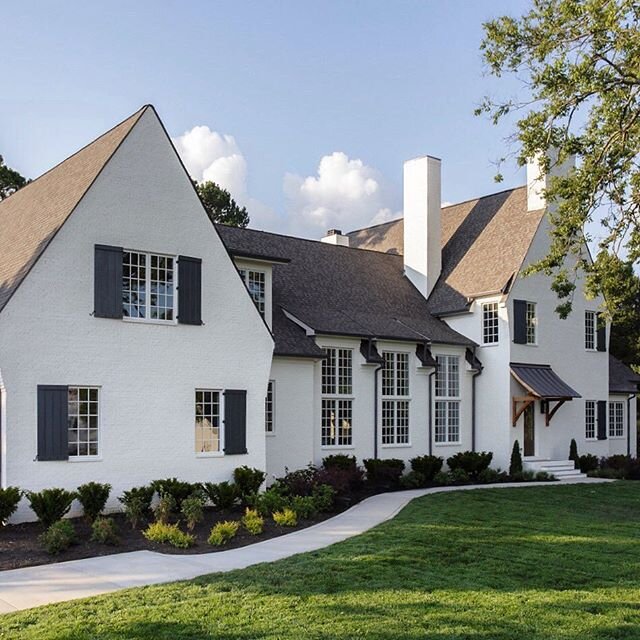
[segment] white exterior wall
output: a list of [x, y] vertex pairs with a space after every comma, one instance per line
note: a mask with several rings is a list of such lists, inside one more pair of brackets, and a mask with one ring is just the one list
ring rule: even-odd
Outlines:
[[[3, 411], [2, 484], [33, 490], [59, 486], [71, 489], [91, 480], [113, 484], [111, 507], [124, 489], [170, 475], [189, 481], [220, 481], [229, 478], [234, 468], [243, 464], [265, 469], [264, 403], [273, 346], [272, 340], [152, 110], [147, 110], [0, 315], [0, 358], [6, 403]], [[148, 324], [92, 317], [94, 244], [106, 244], [139, 250], [202, 257], [202, 326]], [[37, 387], [41, 384], [100, 386], [100, 460], [35, 462], [37, 447]], [[194, 389], [247, 389], [247, 455], [202, 457], [195, 454]], [[33, 518], [24, 500], [16, 519]]]

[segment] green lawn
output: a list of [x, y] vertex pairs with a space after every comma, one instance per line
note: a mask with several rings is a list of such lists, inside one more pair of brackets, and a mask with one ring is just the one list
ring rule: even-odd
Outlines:
[[250, 640], [258, 638], [427, 638], [436, 640], [471, 639], [640, 639], [640, 483], [613, 484], [471, 491], [423, 497], [405, 508], [398, 517], [368, 533], [328, 549], [280, 562], [181, 583], [140, 589], [0, 617], [0, 638], [77, 640], [90, 638], [149, 639], [222, 638]]

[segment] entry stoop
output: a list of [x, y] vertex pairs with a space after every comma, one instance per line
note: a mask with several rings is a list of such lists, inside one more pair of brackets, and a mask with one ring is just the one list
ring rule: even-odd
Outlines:
[[523, 462], [526, 468], [533, 471], [544, 471], [555, 476], [559, 480], [580, 479], [588, 477], [577, 469], [576, 469], [573, 460], [553, 460], [537, 458], [525, 458]]

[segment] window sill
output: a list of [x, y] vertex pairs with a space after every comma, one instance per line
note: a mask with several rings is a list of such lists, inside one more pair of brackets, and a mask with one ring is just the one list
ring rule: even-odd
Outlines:
[[479, 346], [484, 347], [495, 347], [499, 346], [499, 342], [494, 342], [492, 343], [483, 343]]
[[623, 440], [627, 437], [625, 435], [617, 436], [613, 436], [609, 435], [608, 438], [608, 439], [613, 440]]
[[598, 437], [585, 437], [585, 441], [588, 442], [596, 442], [600, 441], [596, 438]]
[[197, 458], [221, 458], [225, 456], [224, 452], [220, 451], [222, 452], [206, 452], [196, 453], [195, 456]]
[[393, 444], [382, 444], [381, 442], [380, 447], [386, 449], [394, 449], [409, 448], [413, 447], [411, 443]]
[[458, 441], [456, 442], [434, 442], [434, 446], [439, 447], [456, 446], [460, 446], [462, 442]]
[[137, 324], [164, 325], [165, 326], [177, 326], [178, 323], [176, 319], [172, 321], [155, 319], [139, 318], [123, 317], [121, 320], [128, 323]]
[[321, 449], [324, 450], [351, 450], [356, 448], [355, 445], [321, 445]]
[[267, 437], [275, 437], [276, 435], [276, 433], [274, 432], [266, 432], [265, 435]]
[[97, 456], [69, 456], [68, 462], [76, 463], [91, 462], [99, 462], [103, 461], [103, 457], [99, 455]]

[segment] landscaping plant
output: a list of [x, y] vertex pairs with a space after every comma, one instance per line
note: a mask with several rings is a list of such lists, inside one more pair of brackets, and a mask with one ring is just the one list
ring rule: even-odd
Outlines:
[[273, 512], [272, 517], [275, 523], [281, 526], [291, 527], [295, 527], [297, 524], [297, 516], [296, 512], [289, 508], [286, 508], [281, 511]]
[[159, 500], [154, 509], [154, 515], [156, 522], [167, 524], [169, 521], [171, 516], [176, 510], [176, 500], [172, 494], [168, 493], [160, 495]]
[[478, 476], [483, 470], [488, 468], [492, 460], [493, 456], [492, 452], [481, 452], [464, 451], [455, 454], [447, 459], [447, 463], [451, 472], [458, 470], [462, 470], [468, 475], [471, 480], [476, 480]]
[[292, 496], [296, 495], [301, 496], [311, 495], [314, 488], [318, 483], [319, 470], [314, 465], [310, 464], [305, 468], [292, 471], [287, 473], [276, 481], [272, 487], [277, 487], [283, 495]]
[[4, 526], [8, 520], [15, 512], [22, 496], [22, 492], [16, 487], [9, 486], [5, 488], [0, 488], [0, 527]]
[[294, 496], [291, 501], [291, 508], [301, 519], [310, 519], [317, 515], [318, 509], [316, 501], [313, 496]]
[[221, 546], [228, 543], [237, 533], [240, 525], [240, 523], [236, 521], [223, 521], [225, 522], [220, 522], [213, 526], [208, 539], [208, 543], [214, 546]]
[[522, 475], [523, 469], [523, 464], [520, 447], [518, 440], [515, 440], [512, 451], [511, 456], [509, 468], [509, 474], [512, 479], [517, 479]]
[[203, 520], [204, 512], [204, 502], [201, 496], [195, 494], [183, 500], [181, 512], [185, 519], [187, 530], [192, 531], [198, 523]]
[[78, 487], [77, 492], [77, 497], [83, 508], [84, 514], [90, 522], [95, 521], [105, 508], [108, 499], [111, 491], [111, 485], [94, 482], [89, 482]]
[[264, 518], [254, 509], [247, 508], [241, 521], [244, 528], [252, 535], [258, 535], [262, 533], [264, 528]]
[[595, 455], [590, 454], [586, 454], [579, 456], [578, 462], [581, 473], [587, 473], [594, 470], [598, 469], [599, 465], [598, 459]]
[[428, 484], [425, 477], [422, 473], [413, 470], [408, 473], [404, 475], [400, 478], [400, 484], [402, 488], [407, 489], [413, 489], [425, 487]]
[[51, 489], [45, 489], [39, 492], [33, 492], [29, 491], [25, 494], [29, 502], [31, 507], [40, 522], [47, 530], [56, 522], [62, 519], [68, 512], [74, 499], [76, 498], [76, 493], [59, 488], [53, 488]]
[[422, 475], [426, 484], [433, 481], [437, 473], [441, 471], [443, 464], [443, 458], [431, 455], [424, 455], [412, 458], [409, 462], [413, 471]]
[[191, 483], [185, 481], [181, 481], [174, 477], [152, 481], [151, 485], [160, 497], [168, 495], [173, 498], [174, 512], [179, 513], [184, 500], [193, 494], [199, 487]]
[[92, 530], [91, 541], [96, 543], [114, 546], [118, 545], [120, 543], [118, 527], [113, 519], [101, 516], [95, 519], [92, 524]]
[[281, 488], [274, 486], [266, 490], [265, 492], [256, 494], [251, 498], [252, 506], [263, 516], [268, 516], [275, 511], [281, 510], [290, 504], [290, 498], [282, 495]]
[[141, 521], [149, 516], [151, 509], [151, 504], [154, 493], [153, 487], [149, 486], [142, 486], [133, 488], [124, 492], [118, 499], [123, 505], [125, 515], [133, 528], [135, 529]]
[[383, 489], [394, 489], [399, 486], [399, 482], [405, 467], [405, 463], [403, 460], [390, 458], [392, 459], [364, 459], [363, 463], [366, 469], [368, 481], [376, 487]]
[[77, 541], [76, 534], [73, 524], [68, 520], [57, 520], [48, 527], [45, 532], [40, 535], [39, 540], [49, 555], [55, 555], [67, 549]]
[[258, 492], [266, 477], [266, 473], [262, 470], [246, 466], [242, 466], [235, 469], [233, 473], [235, 483], [236, 483], [240, 497], [243, 501], [250, 495]]
[[357, 462], [356, 457], [344, 454], [332, 454], [322, 459], [322, 467], [326, 469], [335, 468], [348, 471], [357, 468]]
[[312, 495], [315, 501], [318, 512], [331, 512], [334, 508], [335, 499], [336, 493], [332, 486], [325, 484], [321, 484], [314, 487]]
[[233, 484], [226, 481], [218, 483], [207, 482], [202, 485], [202, 489], [212, 503], [215, 508], [226, 511], [232, 509], [238, 498], [238, 488]]
[[181, 531], [177, 524], [169, 524], [161, 522], [155, 522], [150, 524], [143, 533], [145, 538], [153, 542], [168, 544], [177, 548], [189, 548], [195, 544], [195, 537], [191, 534]]
[[569, 460], [572, 460], [577, 467], [579, 463], [579, 458], [576, 440], [575, 439], [571, 439], [569, 451]]

